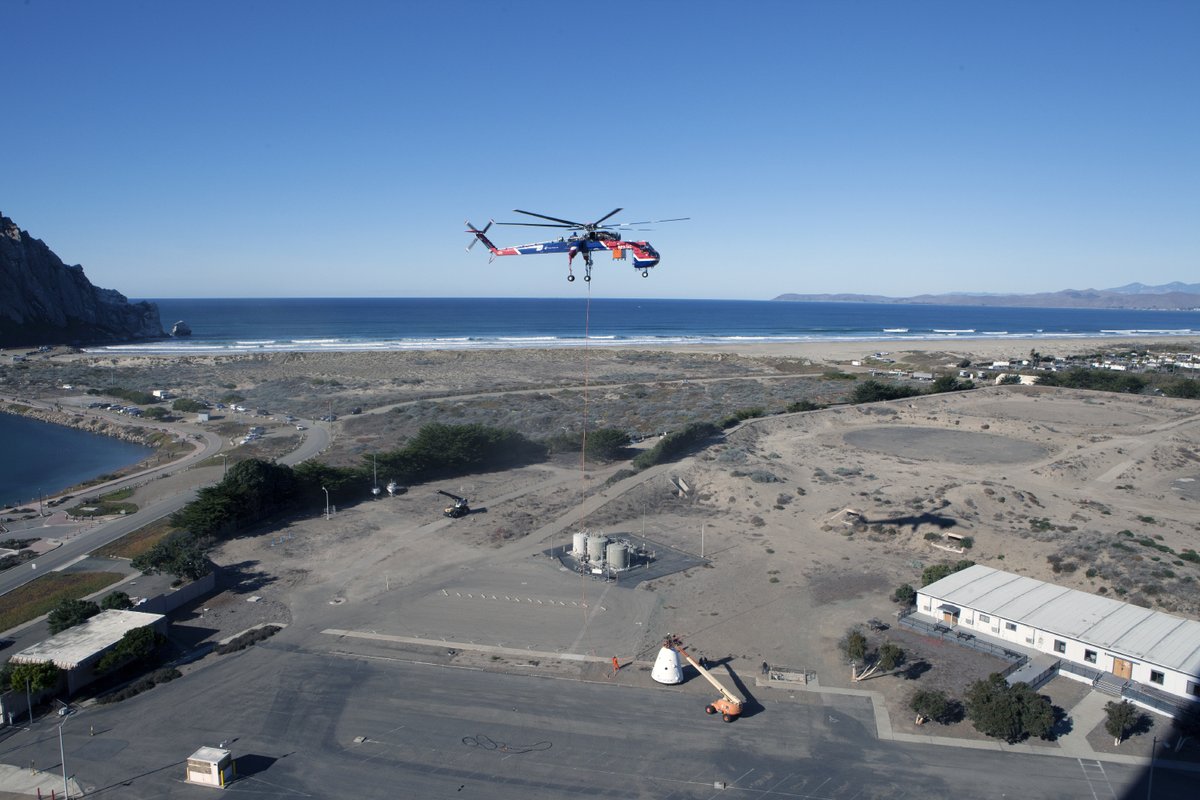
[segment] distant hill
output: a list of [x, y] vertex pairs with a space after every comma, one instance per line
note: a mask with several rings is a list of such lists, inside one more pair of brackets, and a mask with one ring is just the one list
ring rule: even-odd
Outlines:
[[40, 240], [33, 238], [10, 219], [0, 214], [0, 314], [0, 347], [107, 342], [118, 342], [164, 336], [157, 307], [147, 302], [131, 303], [119, 292], [94, 286], [84, 274], [82, 266], [68, 266]]
[[1137, 282], [1111, 289], [1065, 290], [1051, 293], [1011, 294], [955, 293], [901, 297], [843, 293], [835, 294], [782, 294], [772, 299], [779, 301], [802, 302], [835, 302], [858, 303], [1012, 307], [1140, 309], [1167, 310], [1200, 310], [1200, 284], [1187, 284], [1174, 282], [1160, 286], [1148, 286]]
[[1110, 292], [1128, 294], [1170, 294], [1174, 293], [1193, 294], [1200, 294], [1200, 283], [1187, 284], [1176, 281], [1167, 284], [1156, 286], [1150, 286], [1137, 282], [1106, 290]]

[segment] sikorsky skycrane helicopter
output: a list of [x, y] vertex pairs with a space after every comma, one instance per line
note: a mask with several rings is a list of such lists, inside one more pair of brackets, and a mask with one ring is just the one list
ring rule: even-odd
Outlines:
[[[623, 209], [617, 208], [593, 222], [581, 223], [516, 209], [515, 212], [550, 221], [541, 223], [511, 222], [489, 223], [480, 230], [467, 221], [468, 232], [475, 237], [467, 248], [468, 252], [477, 241], [482, 242], [489, 250], [493, 257], [498, 256], [564, 253], [568, 255], [568, 281], [574, 281], [572, 266], [574, 256], [582, 254], [585, 266], [584, 282], [591, 280], [592, 252], [604, 250], [611, 252], [613, 260], [625, 260], [627, 252], [633, 252], [633, 269], [640, 270], [643, 277], [648, 277], [650, 269], [659, 263], [660, 256], [657, 250], [646, 241], [624, 242], [617, 229], [664, 222], [682, 221], [690, 218], [679, 218], [627, 223], [603, 223]], [[498, 248], [485, 236], [492, 224], [566, 229], [568, 234], [556, 240], [502, 248]]]

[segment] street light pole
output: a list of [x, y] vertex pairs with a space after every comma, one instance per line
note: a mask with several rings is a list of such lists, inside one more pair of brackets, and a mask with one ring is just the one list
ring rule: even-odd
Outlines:
[[[60, 762], [62, 766], [63, 786], [63, 797], [69, 799], [69, 792], [67, 778], [67, 772], [65, 764], [65, 751], [63, 741], [63, 727], [70, 716], [64, 716], [63, 720], [58, 726], [58, 735], [60, 747]], [[69, 705], [63, 709], [69, 709]]]
[[223, 479], [227, 474], [227, 454], [221, 453], [217, 454], [223, 459]]
[[326, 487], [322, 486], [322, 488], [325, 493], [326, 497], [326, 501], [325, 516], [327, 520], [330, 518], [330, 501], [329, 492]]

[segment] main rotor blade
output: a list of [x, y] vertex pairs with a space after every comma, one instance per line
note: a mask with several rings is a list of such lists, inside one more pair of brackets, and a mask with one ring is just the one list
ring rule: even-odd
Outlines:
[[563, 219], [517, 209], [512, 209], [516, 213], [520, 213], [564, 224], [574, 227], [584, 228], [588, 226], [583, 223], [579, 223]]
[[652, 224], [677, 221], [683, 221], [690, 220], [690, 218], [671, 218], [673, 219], [668, 219], [645, 221], [625, 223], [614, 223], [613, 227], [625, 227], [637, 225]]
[[590, 227], [594, 228], [600, 226], [600, 223], [609, 218], [624, 209], [620, 208], [617, 208], [590, 224], [589, 228]]
[[508, 222], [497, 222], [496, 225], [515, 226], [544, 227], [576, 229], [582, 229], [582, 226], [571, 224], [534, 223]]

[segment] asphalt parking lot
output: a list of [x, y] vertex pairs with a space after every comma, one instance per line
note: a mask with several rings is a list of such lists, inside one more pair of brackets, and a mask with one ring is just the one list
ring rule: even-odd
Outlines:
[[[744, 717], [729, 725], [702, 713], [703, 695], [692, 686], [643, 688], [608, 683], [542, 678], [416, 663], [374, 648], [369, 655], [307, 648], [303, 633], [293, 628], [262, 644], [118, 705], [86, 707], [63, 727], [68, 771], [91, 796], [138, 799], [211, 797], [212, 789], [183, 784], [183, 760], [199, 746], [226, 743], [238, 758], [239, 779], [226, 790], [235, 797], [456, 798], [711, 798], [716, 796], [834, 800], [872, 798], [1080, 798], [1145, 796], [1143, 768], [1106, 763], [1099, 771], [1074, 759], [876, 740], [870, 706], [863, 698], [821, 695], [790, 696], [777, 689], [757, 689]], [[0, 761], [20, 764], [32, 761], [50, 773], [61, 769], [55, 721], [49, 718], [0, 742]], [[1155, 798], [1184, 798], [1194, 787], [1194, 774], [1159, 770], [1154, 779]]]

